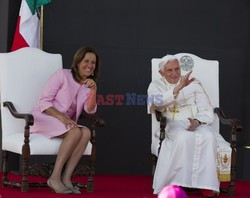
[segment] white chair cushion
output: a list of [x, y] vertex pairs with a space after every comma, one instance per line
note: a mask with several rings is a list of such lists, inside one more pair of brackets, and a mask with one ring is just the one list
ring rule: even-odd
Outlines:
[[[36, 134], [31, 134], [30, 137], [30, 154], [33, 155], [56, 155], [58, 152], [60, 145], [62, 141], [60, 138], [54, 138], [50, 139], [44, 136]], [[12, 133], [12, 134], [6, 137], [2, 140], [2, 150], [5, 150], [13, 152], [18, 154], [22, 154], [22, 147], [24, 143], [24, 137], [22, 133]], [[85, 149], [84, 155], [90, 155], [91, 153], [92, 144], [88, 143], [86, 150]]]

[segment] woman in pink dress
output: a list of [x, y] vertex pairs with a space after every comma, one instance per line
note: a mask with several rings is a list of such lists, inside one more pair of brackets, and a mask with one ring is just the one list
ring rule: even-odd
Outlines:
[[[31, 133], [38, 133], [47, 137], [50, 138], [58, 137], [63, 139], [58, 152], [53, 172], [47, 182], [49, 187], [50, 187], [57, 193], [61, 193], [65, 194], [70, 193], [81, 193], [78, 189], [72, 185], [71, 178], [73, 171], [85, 150], [90, 139], [91, 135], [90, 130], [86, 127], [77, 125], [77, 121], [80, 115], [83, 110], [90, 114], [96, 112], [96, 92], [97, 88], [96, 83], [99, 67], [99, 58], [95, 50], [89, 47], [83, 47], [78, 49], [74, 56], [71, 69], [60, 69], [53, 74], [47, 82], [39, 100], [32, 112], [34, 119], [34, 124], [31, 128]], [[62, 171], [65, 164], [65, 168], [63, 174]]]

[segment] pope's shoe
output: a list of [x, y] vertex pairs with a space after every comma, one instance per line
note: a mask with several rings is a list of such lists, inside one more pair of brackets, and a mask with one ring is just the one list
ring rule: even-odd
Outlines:
[[212, 190], [205, 189], [201, 189], [201, 194], [204, 196], [202, 197], [211, 198], [215, 197], [219, 194], [218, 193]]

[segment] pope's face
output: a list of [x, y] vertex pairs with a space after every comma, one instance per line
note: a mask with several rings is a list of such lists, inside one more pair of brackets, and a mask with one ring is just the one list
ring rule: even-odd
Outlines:
[[85, 55], [85, 56], [79, 64], [78, 62], [78, 66], [80, 74], [83, 78], [84, 79], [85, 79], [90, 76], [94, 72], [96, 65], [96, 55], [93, 53], [89, 53], [88, 51]]
[[160, 70], [161, 75], [171, 84], [176, 84], [179, 80], [181, 76], [181, 69], [178, 61], [176, 60], [170, 60], [172, 61], [168, 61], [164, 66], [162, 70]]

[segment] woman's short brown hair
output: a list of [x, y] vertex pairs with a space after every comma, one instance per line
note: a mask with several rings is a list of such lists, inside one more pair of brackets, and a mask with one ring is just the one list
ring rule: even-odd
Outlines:
[[84, 46], [84, 47], [79, 48], [74, 55], [71, 67], [71, 69], [74, 79], [78, 82], [79, 82], [83, 79], [82, 78], [79, 71], [78, 65], [82, 60], [85, 57], [86, 53], [91, 53], [95, 54], [96, 58], [96, 62], [95, 69], [93, 75], [89, 76], [89, 78], [93, 79], [96, 83], [99, 77], [99, 57], [95, 50], [92, 48], [88, 46]]

